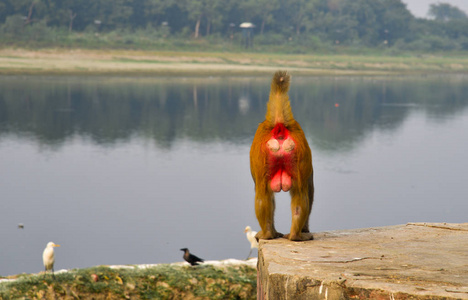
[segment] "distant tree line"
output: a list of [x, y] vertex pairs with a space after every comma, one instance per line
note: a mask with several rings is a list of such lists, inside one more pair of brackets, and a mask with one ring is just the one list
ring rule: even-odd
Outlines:
[[322, 46], [396, 47], [409, 50], [468, 50], [468, 17], [462, 10], [445, 3], [432, 4], [429, 13], [432, 19], [419, 19], [414, 17], [400, 0], [291, 0], [285, 1], [273, 0], [6, 0], [0, 0], [0, 40], [13, 41], [46, 39], [53, 41], [67, 34], [88, 33], [104, 35], [117, 32], [150, 37], [193, 39], [208, 38], [223, 40], [242, 39], [242, 32], [238, 25], [244, 22], [252, 22], [255, 26], [254, 31], [256, 43], [264, 45], [293, 44], [320, 48]]

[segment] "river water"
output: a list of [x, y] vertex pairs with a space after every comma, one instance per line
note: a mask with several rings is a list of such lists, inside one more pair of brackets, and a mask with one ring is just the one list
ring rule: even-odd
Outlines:
[[[254, 187], [250, 174], [248, 153], [257, 124], [263, 121], [271, 78], [186, 78], [54, 77], [2, 76], [0, 84], [0, 275], [42, 271], [42, 251], [49, 240], [62, 245], [56, 249], [56, 270], [114, 264], [168, 263], [182, 260], [181, 248], [187, 247], [195, 254], [207, 260], [246, 257], [250, 247], [243, 232], [246, 224], [259, 231], [254, 211]], [[312, 232], [403, 224], [409, 222], [468, 222], [467, 160], [468, 146], [468, 76], [451, 76], [383, 77], [293, 77], [290, 92], [292, 110], [305, 132], [313, 153], [316, 193], [310, 225]], [[277, 197], [276, 229], [284, 233], [289, 232], [290, 220], [289, 195], [281, 192]]]

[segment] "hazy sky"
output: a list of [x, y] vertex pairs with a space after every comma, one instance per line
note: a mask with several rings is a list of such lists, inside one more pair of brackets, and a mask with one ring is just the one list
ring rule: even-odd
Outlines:
[[468, 0], [402, 0], [402, 2], [407, 4], [407, 8], [411, 11], [414, 16], [419, 17], [427, 17], [427, 14], [429, 7], [430, 4], [443, 3], [448, 3], [459, 8], [468, 14]]

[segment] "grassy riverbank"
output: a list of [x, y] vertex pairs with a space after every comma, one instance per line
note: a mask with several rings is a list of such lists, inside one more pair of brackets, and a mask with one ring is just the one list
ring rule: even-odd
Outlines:
[[192, 267], [187, 264], [172, 264], [170, 265], [107, 267], [103, 266], [83, 269], [77, 269], [57, 274], [53, 277], [49, 274], [26, 274], [10, 277], [11, 281], [0, 282], [0, 299], [103, 299], [252, 299], [256, 299], [256, 268], [249, 264], [203, 265]]
[[468, 73], [468, 56], [438, 56], [434, 55], [408, 56], [370, 56], [348, 55], [313, 55], [241, 53], [207, 52], [165, 52], [126, 50], [45, 49], [35, 50], [5, 48], [0, 50], [0, 74], [13, 75], [18, 74], [51, 75], [65, 74], [72, 75], [86, 75], [90, 74], [146, 76], [163, 75], [211, 76], [234, 75], [269, 75], [277, 69], [286, 69], [296, 75], [384, 75], [407, 74], [452, 73]]

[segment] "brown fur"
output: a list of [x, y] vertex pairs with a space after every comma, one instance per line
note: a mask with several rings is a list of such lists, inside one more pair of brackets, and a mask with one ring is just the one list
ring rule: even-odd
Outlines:
[[255, 211], [261, 230], [257, 235], [257, 239], [274, 239], [283, 235], [275, 230], [274, 219], [275, 204], [274, 193], [270, 186], [271, 177], [270, 154], [266, 144], [272, 137], [272, 131], [278, 123], [282, 123], [289, 132], [290, 137], [295, 141], [295, 147], [291, 172], [292, 186], [290, 190], [292, 219], [291, 230], [285, 237], [291, 240], [309, 240], [313, 238], [309, 231], [309, 216], [311, 212], [314, 196], [313, 172], [311, 151], [304, 134], [299, 124], [293, 116], [288, 95], [290, 76], [286, 71], [277, 71], [273, 77], [265, 120], [258, 127], [250, 151], [250, 167], [255, 186]]

